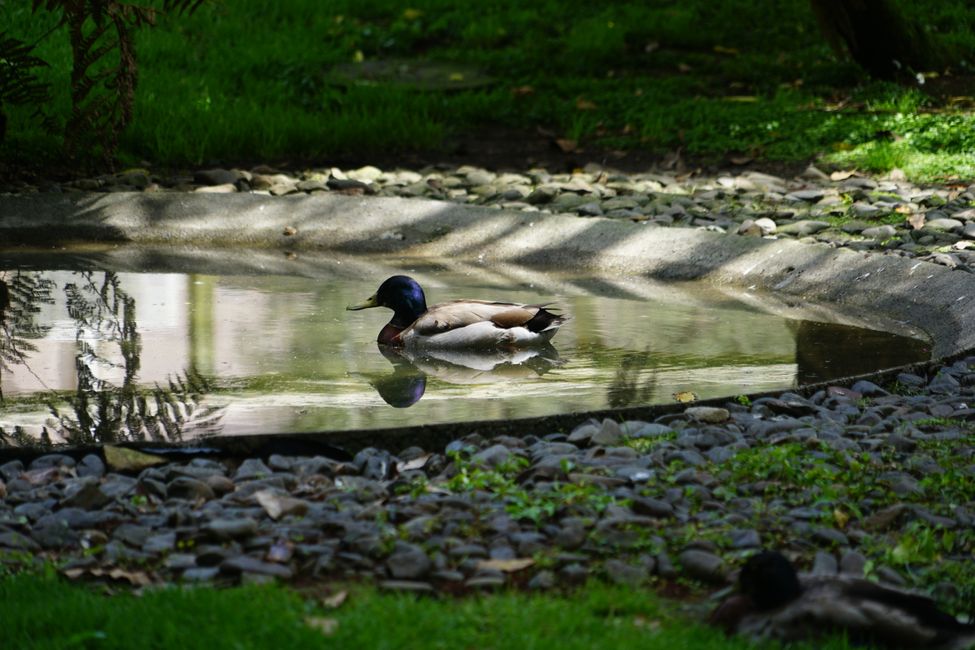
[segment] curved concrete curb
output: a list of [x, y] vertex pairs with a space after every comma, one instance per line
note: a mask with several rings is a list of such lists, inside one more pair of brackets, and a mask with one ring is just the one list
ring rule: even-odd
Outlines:
[[830, 305], [864, 323], [897, 322], [930, 336], [935, 359], [975, 348], [975, 329], [965, 325], [975, 320], [975, 275], [916, 260], [799, 243], [791, 240], [769, 240], [678, 228], [659, 228], [607, 219], [508, 211], [417, 199], [348, 197], [331, 194], [277, 197], [249, 194], [115, 193], [111, 194], [14, 196], [0, 198], [0, 242], [11, 244], [52, 244], [87, 241], [262, 247], [494, 260], [531, 266], [570, 267], [615, 274], [674, 280], [699, 280], [768, 292], [789, 303], [813, 302]]

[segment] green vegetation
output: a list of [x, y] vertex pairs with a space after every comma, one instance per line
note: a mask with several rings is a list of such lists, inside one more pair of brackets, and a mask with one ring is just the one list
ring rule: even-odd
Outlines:
[[[329, 161], [337, 156], [361, 158], [392, 151], [437, 150], [447, 137], [497, 125], [531, 132], [539, 128], [557, 138], [587, 146], [667, 152], [680, 149], [685, 156], [719, 160], [727, 154], [784, 161], [822, 157], [825, 162], [877, 172], [899, 167], [916, 179], [975, 177], [975, 116], [961, 76], [932, 75], [920, 89], [869, 81], [853, 64], [836, 60], [818, 31], [808, 4], [762, 0], [715, 4], [705, 0], [598, 3], [505, 0], [486, 6], [440, 0], [417, 0], [406, 5], [385, 0], [269, 3], [244, 0], [232, 3], [208, 3], [189, 17], [163, 17], [157, 27], [138, 31], [139, 76], [134, 119], [121, 139], [122, 162], [180, 166], [214, 163]], [[964, 75], [975, 48], [975, 8], [963, 0], [900, 3], [907, 15], [955, 55], [955, 75]], [[11, 108], [8, 134], [0, 159], [36, 161], [57, 156], [58, 138], [45, 133], [24, 106]], [[35, 52], [52, 66], [39, 72], [54, 85], [50, 111], [63, 125], [68, 106], [69, 46], [62, 29], [42, 39]], [[52, 28], [52, 16], [31, 13], [28, 0], [0, 4], [0, 20], [13, 36], [32, 43]], [[433, 79], [401, 74], [404, 62], [415, 68], [431, 62], [441, 65]]]
[[[41, 575], [28, 574], [0, 577], [0, 606], [4, 613], [4, 641], [7, 646], [24, 650], [75, 648], [121, 649], [133, 648], [182, 649], [226, 648], [249, 649], [286, 647], [295, 650], [329, 648], [586, 648], [600, 647], [652, 649], [691, 648], [725, 650], [754, 647], [741, 640], [724, 638], [720, 632], [701, 625], [687, 625], [689, 614], [679, 606], [633, 588], [591, 585], [573, 594], [552, 597], [504, 593], [451, 601], [381, 593], [369, 588], [355, 589], [339, 609], [325, 609], [289, 590], [270, 586], [251, 586], [221, 590], [206, 588], [169, 588], [144, 591], [140, 596], [127, 593], [106, 597], [84, 586], [66, 585], [50, 571]], [[837, 639], [821, 647], [832, 650], [849, 647]]]
[[[552, 518], [557, 512], [567, 508], [579, 510], [586, 514], [599, 513], [619, 501], [600, 486], [589, 482], [575, 482], [555, 481], [534, 486], [531, 490], [518, 484], [517, 475], [529, 465], [528, 460], [515, 455], [495, 468], [485, 468], [465, 459], [459, 454], [453, 454], [456, 473], [445, 486], [453, 492], [462, 492], [478, 490], [489, 492], [505, 499], [507, 511], [512, 517], [530, 519], [537, 524]], [[561, 469], [564, 474], [572, 470], [571, 463], [566, 462]]]
[[[892, 488], [892, 475], [907, 470], [896, 458], [892, 447], [874, 453], [837, 451], [822, 442], [811, 445], [792, 442], [770, 447], [758, 447], [742, 450], [726, 462], [706, 468], [718, 480], [711, 496], [728, 502], [739, 497], [742, 486], [762, 484], [765, 499], [779, 508], [807, 508], [820, 511], [817, 525], [842, 531], [854, 523], [870, 532], [859, 540], [860, 550], [870, 557], [882, 558], [882, 563], [900, 570], [917, 589], [926, 590], [941, 582], [951, 582], [957, 591], [940, 596], [947, 608], [967, 613], [968, 603], [975, 601], [975, 568], [968, 559], [975, 550], [975, 532], [961, 528], [950, 528], [905, 514], [910, 519], [905, 526], [894, 526], [889, 532], [864, 524], [868, 513], [861, 512], [860, 504], [871, 503], [873, 513], [898, 504], [919, 505], [935, 516], [953, 517], [955, 509], [975, 499], [975, 478], [970, 471], [971, 451], [974, 438], [968, 423], [937, 418], [915, 421], [915, 426], [946, 428], [964, 426], [965, 437], [960, 440], [926, 441], [919, 444], [913, 462], [928, 462], [925, 474], [911, 495], [897, 494]], [[723, 547], [727, 547], [726, 532], [719, 527], [704, 529], [685, 526], [681, 534], [688, 538], [704, 537]], [[772, 527], [762, 531], [766, 545], [774, 546], [791, 535]], [[664, 485], [670, 485], [678, 473], [686, 469], [681, 463], [673, 463], [658, 480]], [[761, 529], [770, 512], [756, 512], [752, 524]], [[656, 489], [652, 485], [647, 492], [653, 494]]]

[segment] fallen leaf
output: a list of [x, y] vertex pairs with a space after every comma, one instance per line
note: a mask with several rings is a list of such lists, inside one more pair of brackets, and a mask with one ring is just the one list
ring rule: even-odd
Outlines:
[[845, 528], [849, 520], [849, 515], [837, 507], [833, 512], [833, 516], [838, 528], [842, 529]]
[[152, 581], [146, 572], [139, 571], [130, 571], [116, 567], [107, 569], [103, 568], [75, 568], [66, 570], [62, 572], [68, 579], [76, 580], [83, 577], [100, 578], [107, 578], [116, 581], [121, 581], [126, 582], [131, 585], [140, 587], [152, 584]]
[[575, 103], [576, 109], [585, 111], [594, 110], [597, 108], [596, 104], [590, 100], [579, 97]]
[[287, 226], [283, 229], [282, 234], [285, 236], [293, 236], [297, 233], [297, 229], [295, 227], [291, 226]]
[[534, 94], [535, 90], [533, 86], [529, 85], [523, 85], [511, 89], [512, 95], [519, 96], [525, 96], [529, 95]]
[[515, 558], [511, 559], [497, 559], [481, 560], [478, 564], [478, 569], [483, 569], [498, 570], [507, 573], [517, 572], [534, 565], [536, 560], [530, 558]]
[[403, 11], [402, 16], [404, 20], [411, 21], [415, 20], [422, 16], [423, 12], [415, 8], [408, 8]]
[[119, 447], [111, 445], [105, 445], [103, 449], [106, 464], [112, 469], [116, 471], [140, 471], [146, 468], [165, 463], [166, 459], [160, 456], [154, 455], [123, 447]]
[[29, 470], [22, 473], [21, 478], [25, 480], [33, 486], [42, 485], [61, 478], [61, 468], [56, 466], [51, 467]]
[[570, 153], [576, 151], [578, 148], [578, 143], [576, 140], [568, 139], [556, 139], [555, 142], [559, 149], [565, 153]]
[[287, 514], [293, 514], [302, 515], [308, 512], [308, 505], [305, 501], [291, 497], [280, 495], [271, 490], [266, 489], [255, 492], [253, 496], [256, 501], [263, 507], [265, 511], [272, 519], [276, 520]]
[[922, 213], [916, 213], [918, 214], [913, 214], [908, 217], [907, 221], [911, 227], [915, 230], [919, 230], [924, 226], [926, 222], [926, 216]]
[[906, 204], [902, 204], [895, 207], [895, 212], [901, 214], [913, 214], [913, 211], [910, 205]]
[[648, 54], [654, 52], [660, 48], [660, 43], [656, 41], [649, 41], [644, 46], [644, 52]]
[[678, 71], [682, 73], [690, 73], [693, 69], [691, 66], [685, 63], [681, 62], [677, 66]]
[[407, 471], [422, 469], [433, 455], [432, 453], [427, 453], [411, 460], [397, 463], [396, 468], [399, 473]]
[[729, 95], [724, 97], [724, 101], [739, 103], [754, 103], [758, 101], [758, 97], [751, 95]]
[[339, 622], [337, 619], [328, 617], [305, 617], [305, 623], [306, 625], [320, 632], [325, 636], [331, 636], [336, 632]]
[[856, 174], [855, 170], [843, 171], [838, 170], [830, 173], [830, 180], [835, 181], [842, 181], [848, 179]]
[[729, 156], [728, 161], [735, 165], [745, 165], [753, 162], [754, 158], [750, 156], [744, 155], [738, 156]]
[[682, 391], [673, 393], [674, 400], [680, 403], [687, 403], [696, 401], [698, 397], [695, 392], [689, 391]]
[[660, 620], [649, 620], [643, 616], [638, 615], [634, 617], [633, 623], [635, 627], [648, 629], [652, 631], [658, 630], [661, 626]]
[[739, 49], [717, 45], [713, 46], [713, 51], [720, 54], [725, 54], [735, 56], [740, 53]]
[[331, 609], [335, 609], [341, 606], [348, 598], [348, 590], [342, 590], [332, 595], [322, 599], [322, 605], [327, 608]]
[[464, 80], [464, 74], [460, 72], [453, 72], [448, 76], [448, 80], [452, 82], [460, 82]]

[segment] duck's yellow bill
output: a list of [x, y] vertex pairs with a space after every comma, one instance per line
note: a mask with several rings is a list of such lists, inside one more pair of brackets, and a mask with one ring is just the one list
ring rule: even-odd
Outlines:
[[376, 295], [374, 294], [362, 303], [355, 305], [350, 305], [346, 307], [346, 310], [360, 310], [379, 306]]

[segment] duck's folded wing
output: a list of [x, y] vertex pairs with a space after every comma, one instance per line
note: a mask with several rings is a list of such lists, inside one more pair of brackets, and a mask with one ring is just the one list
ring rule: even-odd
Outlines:
[[529, 322], [539, 311], [538, 307], [508, 303], [462, 300], [435, 305], [417, 319], [412, 328], [418, 335], [429, 336], [483, 322], [491, 322], [503, 329], [522, 326]]

